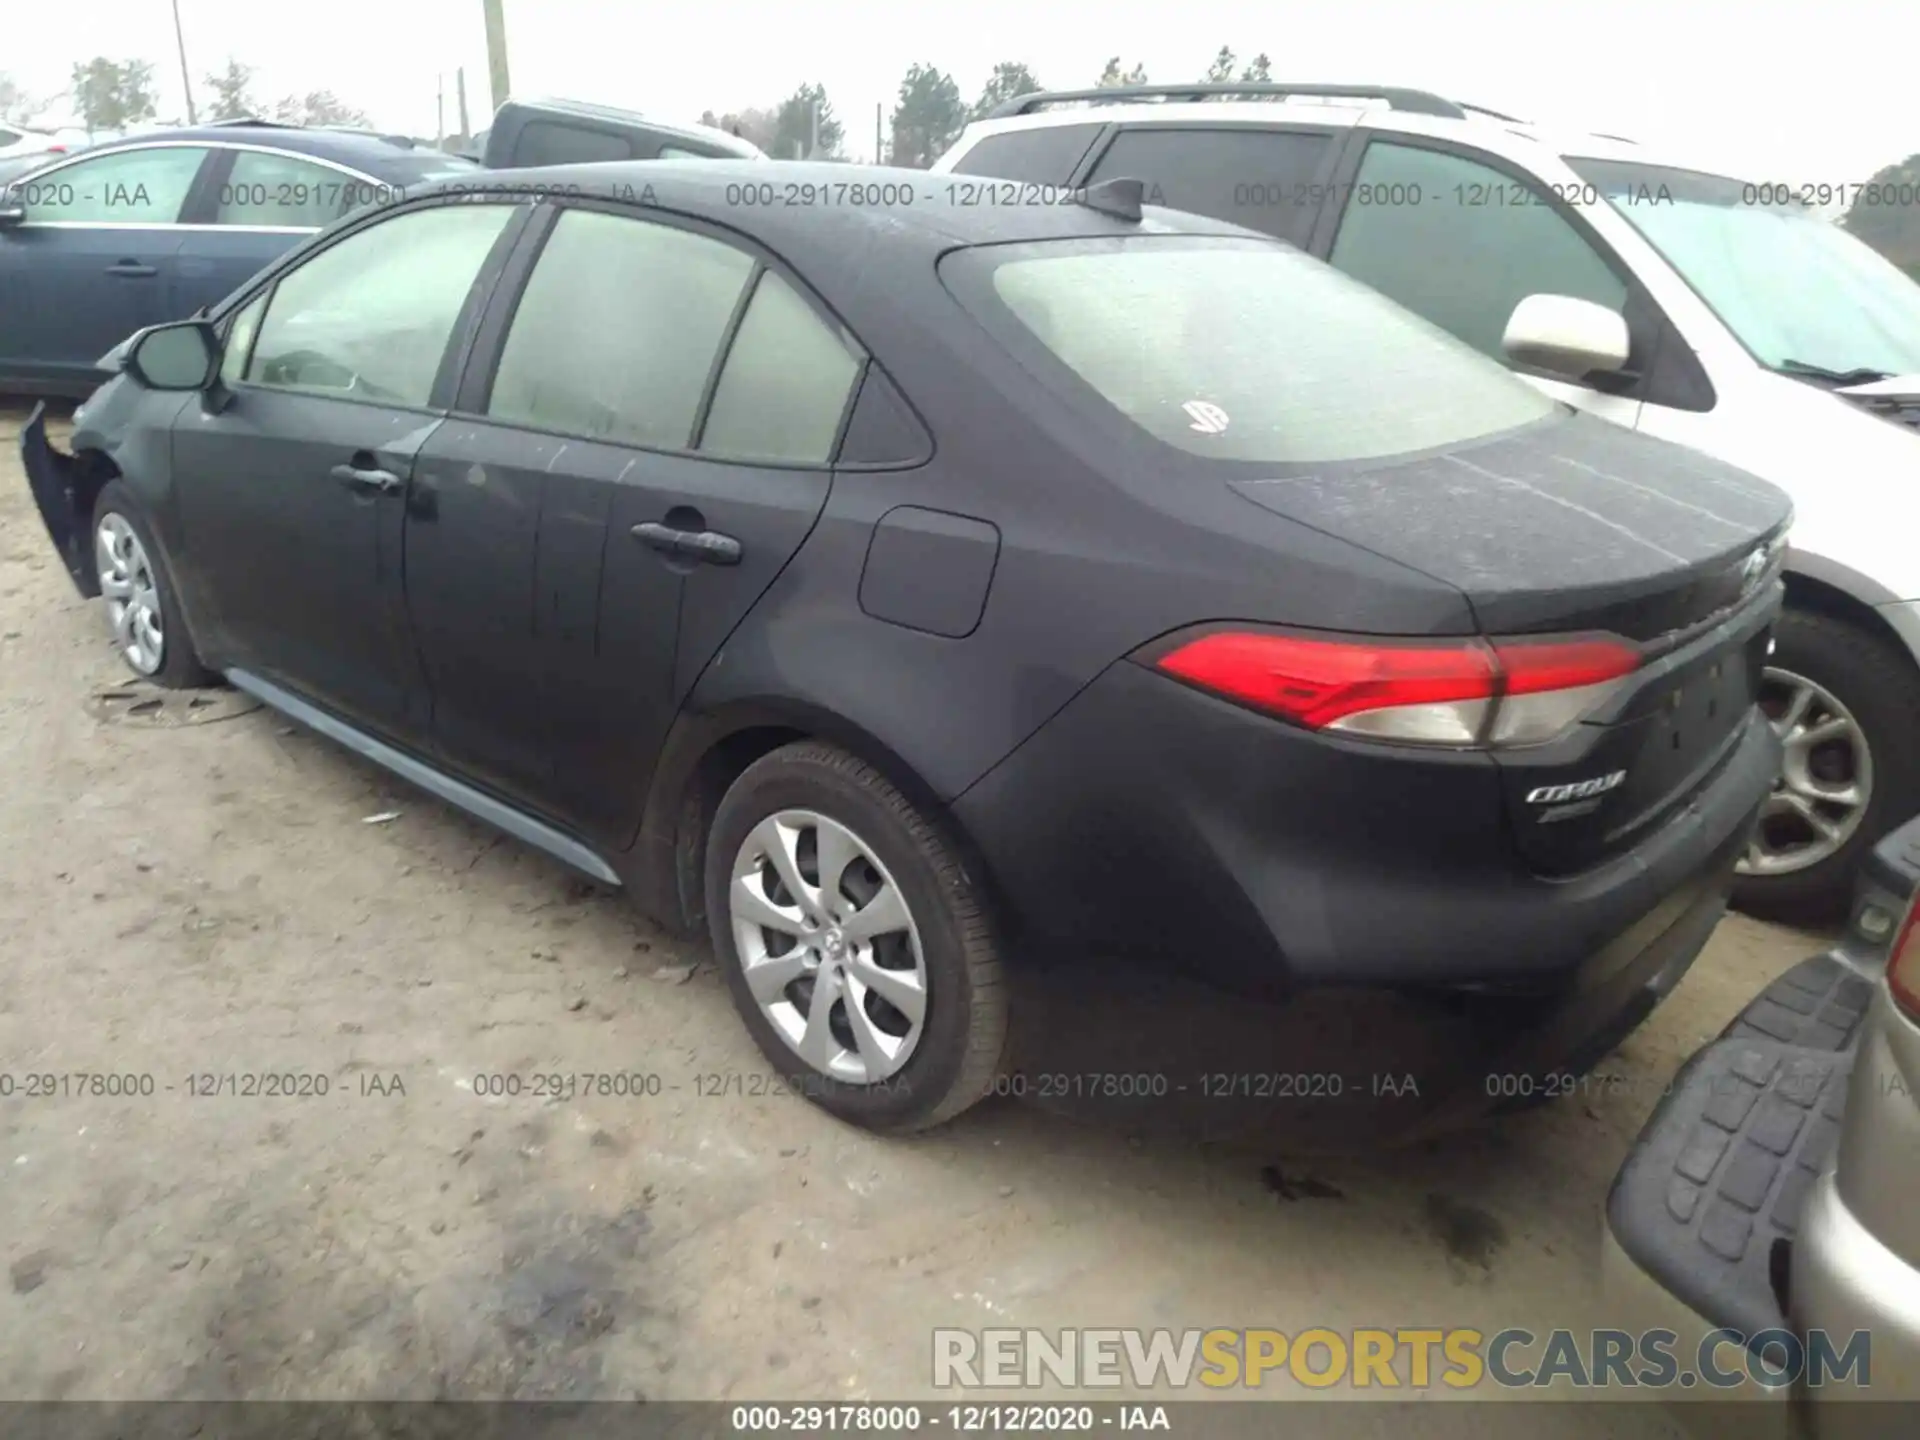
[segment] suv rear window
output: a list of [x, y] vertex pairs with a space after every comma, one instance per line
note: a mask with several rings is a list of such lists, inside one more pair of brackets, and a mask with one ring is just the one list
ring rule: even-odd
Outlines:
[[966, 151], [952, 166], [954, 174], [989, 176], [1030, 183], [1065, 185], [1103, 127], [1099, 124], [1049, 126], [987, 135]]
[[522, 168], [537, 168], [543, 166], [618, 161], [633, 158], [633, 147], [627, 138], [594, 129], [535, 120], [528, 122], [521, 130], [514, 148], [512, 165]]
[[1378, 459], [1456, 445], [1538, 422], [1559, 407], [1499, 365], [1371, 289], [1289, 247], [1264, 241], [1178, 236], [1143, 236], [975, 248], [950, 257], [941, 270], [963, 304], [1056, 390], [1086, 387], [1141, 431], [1190, 455], [1244, 463], [1295, 464]]

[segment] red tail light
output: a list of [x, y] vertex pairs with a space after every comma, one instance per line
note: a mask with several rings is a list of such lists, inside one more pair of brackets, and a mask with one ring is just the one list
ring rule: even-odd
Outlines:
[[1896, 1003], [1911, 1019], [1920, 1020], [1920, 896], [1910, 905], [1899, 934], [1890, 953], [1887, 976], [1889, 988]]
[[1595, 708], [1620, 678], [1639, 668], [1641, 652], [1622, 639], [1600, 635], [1553, 639], [1410, 641], [1317, 637], [1236, 631], [1202, 635], [1157, 659], [1157, 667], [1192, 684], [1314, 729], [1328, 729], [1406, 743], [1460, 746], [1537, 744], [1554, 738]]

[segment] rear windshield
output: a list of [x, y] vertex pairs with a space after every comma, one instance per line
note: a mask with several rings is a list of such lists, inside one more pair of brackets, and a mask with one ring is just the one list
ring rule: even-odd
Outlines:
[[483, 167], [471, 160], [440, 151], [424, 150], [420, 152], [383, 157], [380, 167], [382, 175], [394, 183], [409, 187], [470, 174]]
[[1055, 390], [1083, 385], [1140, 430], [1188, 454], [1237, 462], [1285, 464], [1377, 459], [1461, 444], [1537, 422], [1555, 413], [1557, 404], [1479, 353], [1360, 283], [1285, 245], [1252, 239], [1145, 236], [975, 248], [949, 257], [941, 270], [957, 297]]

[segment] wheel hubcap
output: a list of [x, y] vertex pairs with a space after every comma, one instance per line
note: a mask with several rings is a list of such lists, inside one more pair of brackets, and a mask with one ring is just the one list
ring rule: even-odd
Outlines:
[[927, 975], [919, 930], [897, 885], [868, 844], [839, 822], [809, 810], [783, 810], [766, 818], [746, 837], [733, 864], [728, 901], [738, 955], [753, 999], [784, 1042], [816, 1072], [847, 1084], [875, 1084], [897, 1073], [909, 1060], [922, 1033], [927, 1010]]
[[1739, 870], [1744, 875], [1773, 876], [1803, 871], [1826, 860], [1847, 844], [1860, 827], [1872, 797], [1873, 760], [1863, 731], [1852, 713], [1823, 687], [1789, 671], [1768, 667], [1763, 674], [1760, 704], [1786, 748], [1782, 769], [1762, 810], [1760, 822]]
[[160, 669], [164, 656], [164, 638], [160, 604], [153, 568], [141, 541], [125, 518], [111, 512], [101, 518], [96, 528], [97, 573], [117, 647], [128, 664], [140, 675], [152, 675]]

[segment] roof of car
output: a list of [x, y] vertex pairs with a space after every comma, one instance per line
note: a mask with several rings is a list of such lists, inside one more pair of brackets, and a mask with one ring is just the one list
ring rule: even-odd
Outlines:
[[[597, 196], [671, 209], [764, 238], [784, 255], [795, 244], [831, 248], [863, 234], [900, 232], [932, 236], [945, 247], [1082, 235], [1140, 234], [1143, 226], [1080, 203], [1001, 205], [980, 203], [976, 196], [922, 170], [825, 161], [771, 161], [748, 172], [726, 158], [617, 161], [486, 172], [481, 176], [447, 180], [423, 189], [473, 190], [477, 179], [488, 190]], [[1204, 233], [1254, 234], [1231, 225], [1169, 211], [1153, 211], [1147, 225], [1157, 230]]]
[[751, 142], [726, 130], [699, 124], [665, 121], [650, 117], [641, 112], [598, 103], [555, 98], [537, 98], [525, 100], [508, 100], [500, 109], [512, 108], [534, 114], [568, 115], [613, 125], [642, 127], [651, 132], [697, 140], [744, 157], [759, 157], [764, 153]]
[[[738, 231], [773, 251], [839, 305], [871, 279], [884, 291], [884, 274], [927, 274], [937, 256], [956, 247], [1062, 238], [1119, 237], [1147, 233], [1237, 236], [1280, 243], [1228, 223], [1147, 206], [1140, 221], [1123, 219], [1083, 204], [1003, 205], [967, 203], [972, 194], [922, 170], [814, 161], [770, 161], [745, 173], [736, 160], [672, 158], [485, 172], [478, 182], [487, 192], [604, 197], [642, 208], [658, 208]], [[418, 193], [476, 188], [471, 178], [423, 187]]]
[[1209, 87], [1114, 87], [1105, 92], [1042, 92], [1009, 102], [993, 115], [968, 125], [951, 151], [934, 166], [939, 171], [987, 136], [1070, 125], [1213, 124], [1247, 125], [1308, 123], [1343, 128], [1357, 125], [1464, 141], [1509, 156], [1537, 146], [1559, 156], [1629, 161], [1725, 174], [1725, 167], [1670, 152], [1666, 146], [1643, 147], [1631, 138], [1544, 126], [1478, 105], [1446, 99], [1428, 92], [1361, 86], [1270, 87], [1222, 86], [1216, 99], [1181, 98]]
[[312, 156], [377, 175], [391, 162], [407, 157], [445, 158], [450, 167], [460, 165], [459, 157], [416, 146], [403, 137], [391, 137], [370, 131], [295, 126], [259, 121], [240, 121], [142, 132], [87, 147], [87, 154], [158, 143], [202, 142], [263, 147]]

